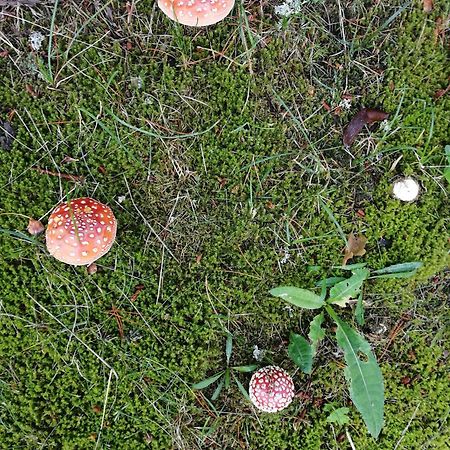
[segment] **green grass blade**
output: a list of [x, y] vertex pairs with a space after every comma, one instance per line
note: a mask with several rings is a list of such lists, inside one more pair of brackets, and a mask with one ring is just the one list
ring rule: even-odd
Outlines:
[[229, 334], [228, 332], [226, 343], [226, 357], [227, 365], [229, 364], [231, 356], [233, 345], [233, 337], [230, 332]]
[[348, 240], [342, 228], [336, 219], [333, 213], [329, 207], [324, 202], [321, 197], [318, 197], [321, 208], [325, 211], [329, 218], [333, 223], [336, 227], [346, 246]]
[[194, 389], [200, 390], [205, 388], [209, 386], [219, 379], [224, 373], [223, 371], [213, 376], [203, 380], [191, 386]]
[[282, 298], [284, 300], [298, 307], [309, 309], [317, 309], [323, 306], [325, 303], [323, 299], [311, 291], [308, 290], [290, 286], [281, 286], [271, 290], [270, 294], [276, 297]]
[[250, 399], [249, 395], [247, 391], [240, 381], [235, 377], [236, 378], [234, 378], [239, 390], [246, 399], [246, 400], [250, 401]]
[[249, 365], [245, 366], [235, 366], [231, 368], [239, 372], [246, 373], [251, 372], [257, 369], [259, 367], [256, 365]]
[[212, 401], [216, 400], [220, 394], [221, 390], [222, 391], [224, 384], [224, 379], [222, 378], [215, 390], [211, 398]]
[[50, 26], [49, 39], [47, 51], [47, 59], [48, 71], [49, 79], [53, 84], [53, 74], [51, 62], [52, 44], [54, 32], [56, 16], [57, 11], [59, 2], [59, 0], [55, 0]]

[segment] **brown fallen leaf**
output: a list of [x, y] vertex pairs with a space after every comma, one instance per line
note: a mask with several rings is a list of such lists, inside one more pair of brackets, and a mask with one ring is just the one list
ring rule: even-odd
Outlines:
[[444, 96], [445, 95], [450, 91], [450, 84], [444, 89], [440, 89], [435, 93], [434, 97], [437, 99]]
[[353, 233], [349, 233], [347, 243], [344, 250], [345, 253], [343, 261], [341, 266], [345, 266], [349, 260], [356, 256], [362, 256], [366, 253], [365, 246], [367, 242], [367, 238], [360, 234], [356, 235]]
[[423, 0], [423, 9], [425, 13], [430, 13], [433, 9], [433, 0]]
[[389, 116], [389, 114], [379, 110], [366, 108], [363, 108], [355, 115], [347, 126], [344, 132], [343, 137], [343, 141], [344, 145], [349, 146], [353, 143], [357, 136], [362, 130], [364, 126], [368, 125], [387, 119]]
[[97, 272], [98, 268], [96, 264], [95, 263], [91, 263], [87, 268], [87, 271], [89, 275], [93, 275]]
[[137, 298], [141, 292], [144, 288], [145, 286], [142, 284], [138, 284], [140, 285], [135, 286], [135, 291], [131, 297], [130, 300], [132, 302], [134, 302]]
[[45, 228], [41, 221], [30, 218], [29, 223], [27, 227], [27, 231], [32, 235], [34, 236], [39, 234], [43, 232]]

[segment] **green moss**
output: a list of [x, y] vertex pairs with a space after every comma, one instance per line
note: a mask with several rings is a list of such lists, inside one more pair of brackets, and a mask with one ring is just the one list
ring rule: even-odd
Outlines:
[[[386, 28], [379, 28], [395, 12], [359, 2], [348, 8], [347, 48], [342, 48], [338, 6], [317, 1], [278, 32], [273, 16], [247, 30], [236, 18], [201, 33], [178, 27], [153, 11], [151, 2], [140, 2], [139, 19], [127, 24], [118, 16], [115, 21], [130, 32], [131, 50], [125, 50], [124, 40], [108, 36], [95, 43], [108, 24], [101, 13], [87, 25], [79, 40], [72, 45], [70, 35], [81, 26], [63, 11], [57, 20], [61, 30], [51, 60], [55, 83], [52, 87], [31, 66], [40, 57], [47, 64], [47, 48], [31, 55], [25, 37], [14, 38], [14, 44], [29, 57], [13, 63], [10, 58], [0, 58], [0, 120], [10, 111], [17, 137], [11, 150], [0, 149], [0, 230], [2, 293], [0, 307], [0, 448], [92, 448], [97, 438], [104, 448], [165, 448], [182, 443], [190, 448], [210, 446], [209, 435], [221, 448], [318, 449], [333, 442], [334, 434], [322, 409], [324, 403], [347, 404], [340, 358], [333, 356], [334, 344], [327, 341], [312, 378], [297, 375], [296, 384], [307, 395], [281, 415], [256, 417], [235, 388], [221, 395], [214, 410], [188, 387], [224, 366], [223, 345], [224, 327], [234, 334], [233, 364], [249, 364], [255, 343], [266, 350], [266, 361], [294, 369], [287, 359], [285, 342], [290, 330], [301, 328], [310, 314], [286, 309], [267, 293], [275, 285], [287, 283], [310, 288], [342, 261], [343, 240], [318, 201], [319, 196], [328, 204], [344, 232], [359, 231], [368, 237], [367, 254], [359, 259], [373, 268], [419, 259], [425, 265], [414, 280], [370, 282], [365, 293], [374, 306], [366, 311], [368, 337], [385, 317], [391, 328], [407, 308], [419, 312], [413, 327], [382, 362], [387, 392], [386, 425], [378, 444], [369, 439], [357, 413], [352, 408], [350, 433], [357, 449], [393, 449], [418, 405], [417, 414], [401, 441], [406, 449], [419, 444], [443, 448], [447, 401], [445, 397], [445, 356], [439, 342], [414, 330], [427, 326], [434, 332], [443, 326], [442, 293], [418, 300], [428, 277], [445, 269], [449, 261], [445, 228], [449, 202], [440, 185], [444, 145], [448, 143], [449, 97], [433, 98], [436, 90], [445, 87], [449, 73], [444, 46], [434, 40], [435, 19], [443, 12], [437, 6], [432, 16], [424, 16], [418, 3]], [[99, 273], [89, 277], [84, 269], [61, 265], [45, 252], [43, 236], [35, 242], [13, 238], [1, 230], [26, 231], [27, 219], [13, 214], [43, 217], [65, 196], [91, 195], [111, 205], [119, 222], [118, 243], [99, 262]], [[390, 112], [389, 131], [374, 128], [346, 152], [341, 143], [342, 128], [360, 106], [377, 106]], [[391, 182], [402, 173], [415, 175], [424, 187], [420, 199], [414, 204], [401, 204], [390, 196]], [[344, 93], [354, 94], [352, 109], [333, 116], [322, 107], [322, 101], [337, 108]], [[76, 184], [37, 172], [36, 167], [83, 176], [86, 183]], [[242, 37], [250, 33], [259, 44], [247, 53]], [[378, 355], [383, 354], [387, 335], [373, 342]], [[337, 445], [347, 448], [343, 429], [335, 429]], [[154, 34], [148, 35], [149, 15], [154, 14]], [[131, 301], [138, 284], [145, 288]], [[32, 97], [26, 87], [31, 84], [38, 97]], [[76, 160], [62, 165], [65, 155]], [[239, 375], [244, 386], [250, 377]]]

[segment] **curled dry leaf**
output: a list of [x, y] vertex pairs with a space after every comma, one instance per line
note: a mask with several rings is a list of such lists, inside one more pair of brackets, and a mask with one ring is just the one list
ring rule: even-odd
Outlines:
[[363, 108], [356, 114], [345, 129], [343, 137], [343, 141], [344, 145], [349, 146], [353, 143], [359, 133], [361, 132], [365, 125], [370, 125], [377, 122], [387, 119], [389, 116], [389, 114], [379, 110], [366, 108]]
[[32, 219], [30, 217], [28, 225], [27, 230], [31, 235], [37, 235], [43, 232], [45, 228], [41, 221]]
[[423, 9], [425, 13], [430, 13], [433, 9], [433, 0], [423, 0]]
[[87, 268], [87, 271], [89, 275], [92, 275], [96, 273], [98, 269], [97, 265], [95, 263], [91, 263]]
[[366, 253], [365, 246], [367, 242], [367, 238], [360, 234], [356, 235], [353, 233], [349, 233], [347, 242], [344, 252], [345, 250], [344, 260], [343, 258], [342, 266], [345, 266], [349, 260], [356, 256], [362, 256]]

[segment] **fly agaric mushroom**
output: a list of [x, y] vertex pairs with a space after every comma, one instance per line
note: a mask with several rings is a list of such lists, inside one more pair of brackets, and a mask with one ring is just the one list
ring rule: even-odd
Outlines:
[[107, 253], [115, 240], [117, 225], [116, 220], [111, 209], [107, 206], [91, 198], [83, 197], [63, 203], [56, 207], [50, 216], [46, 233], [46, 242], [49, 253], [58, 260], [71, 265], [89, 265]]
[[290, 404], [294, 396], [294, 385], [291, 377], [286, 371], [276, 366], [267, 366], [254, 373], [250, 381], [249, 392], [250, 398], [253, 404], [259, 409], [266, 412], [277, 412], [282, 410]]
[[230, 13], [234, 6], [235, 0], [158, 0], [158, 6], [169, 18], [184, 25], [193, 26], [205, 26], [212, 25], [222, 20]]
[[415, 201], [418, 197], [420, 192], [420, 186], [418, 182], [414, 178], [410, 177], [406, 177], [395, 181], [392, 187], [392, 195], [399, 200], [406, 202], [411, 202]]

